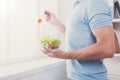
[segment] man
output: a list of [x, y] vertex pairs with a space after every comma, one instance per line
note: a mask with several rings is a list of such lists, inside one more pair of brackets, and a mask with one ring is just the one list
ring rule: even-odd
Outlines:
[[51, 50], [43, 50], [43, 53], [49, 56], [57, 58], [67, 59], [67, 66], [68, 78], [70, 78], [72, 80], [108, 80], [107, 77], [107, 71], [104, 64], [103, 63], [103, 59], [106, 58], [110, 58], [114, 56], [115, 45], [114, 44], [114, 33], [112, 25], [112, 14], [110, 9], [107, 4], [105, 0], [81, 0], [77, 1], [72, 12], [67, 25], [66, 27], [59, 21], [53, 13], [49, 11], [45, 11], [46, 19], [49, 23], [53, 25], [61, 34], [63, 37], [64, 35], [67, 41], [66, 43], [67, 49], [67, 51], [63, 51], [59, 49]]

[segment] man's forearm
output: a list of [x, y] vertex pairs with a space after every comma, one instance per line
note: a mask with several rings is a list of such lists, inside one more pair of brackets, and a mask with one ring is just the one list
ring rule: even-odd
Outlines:
[[54, 25], [59, 33], [60, 33], [62, 37], [65, 37], [65, 25], [63, 24], [59, 21], [57, 21], [55, 25]]
[[94, 44], [89, 46], [88, 46], [79, 50], [75, 50], [70, 52], [67, 52], [66, 58], [68, 59], [72, 59], [85, 60], [90, 60], [101, 59], [105, 58], [112, 57], [111, 53], [115, 51], [111, 51], [114, 49], [109, 48], [106, 46], [101, 46], [101, 44]]

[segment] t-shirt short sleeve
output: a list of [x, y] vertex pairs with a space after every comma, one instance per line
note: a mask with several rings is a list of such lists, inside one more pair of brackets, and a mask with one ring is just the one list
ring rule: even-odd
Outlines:
[[90, 28], [93, 30], [94, 29], [108, 26], [112, 25], [112, 12], [110, 8], [105, 1], [106, 0], [95, 0], [91, 2], [91, 0], [89, 0], [87, 6], [87, 16]]

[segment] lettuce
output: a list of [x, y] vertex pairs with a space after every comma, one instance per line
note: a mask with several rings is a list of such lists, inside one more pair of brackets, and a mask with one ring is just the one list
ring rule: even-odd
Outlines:
[[48, 36], [46, 36], [44, 37], [39, 39], [40, 44], [41, 44], [44, 49], [57, 49], [59, 46], [61, 42], [58, 38], [52, 38]]

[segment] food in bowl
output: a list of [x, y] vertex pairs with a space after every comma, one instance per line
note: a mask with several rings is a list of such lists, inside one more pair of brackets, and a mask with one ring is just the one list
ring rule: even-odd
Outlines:
[[46, 36], [39, 39], [39, 41], [40, 43], [42, 48], [47, 49], [55, 49], [59, 48], [61, 41], [60, 39], [56, 38], [52, 38], [48, 36]]

